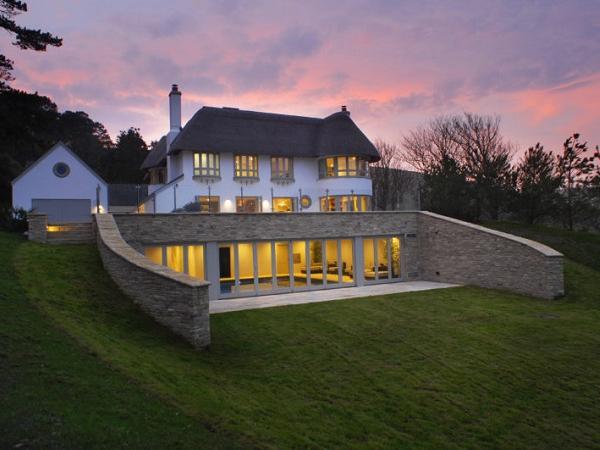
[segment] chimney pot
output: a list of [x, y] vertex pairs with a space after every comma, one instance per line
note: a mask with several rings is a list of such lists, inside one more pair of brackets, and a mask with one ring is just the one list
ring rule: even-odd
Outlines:
[[350, 112], [348, 110], [346, 105], [342, 105], [341, 108], [341, 112], [344, 114], [349, 116], [350, 114]]

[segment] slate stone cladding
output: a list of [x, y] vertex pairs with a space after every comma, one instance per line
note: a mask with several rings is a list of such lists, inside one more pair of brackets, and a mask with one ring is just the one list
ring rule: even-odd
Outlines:
[[361, 236], [384, 236], [410, 234], [416, 234], [416, 212], [360, 212], [356, 213], [334, 212], [317, 212], [311, 213], [204, 214], [145, 214], [141, 215], [115, 214], [115, 220], [124, 239], [137, 248], [152, 244], [186, 243], [220, 241], [245, 240], [295, 239], [324, 238], [339, 238]]
[[140, 252], [147, 245], [239, 240], [333, 238], [403, 235], [403, 261], [406, 280], [423, 280], [475, 285], [483, 287], [503, 289], [543, 298], [556, 298], [564, 295], [563, 259], [561, 254], [542, 244], [468, 223], [427, 212], [403, 212], [332, 213], [260, 214], [197, 214], [115, 215], [115, 219], [125, 240]]
[[42, 214], [28, 213], [27, 217], [28, 227], [28, 239], [36, 242], [47, 243], [47, 214]]
[[105, 269], [123, 292], [141, 309], [157, 321], [182, 337], [198, 349], [210, 345], [210, 333], [208, 283], [194, 279], [184, 274], [175, 272], [166, 267], [155, 264], [129, 246], [122, 238], [112, 216], [108, 214], [96, 215], [97, 242], [101, 258]]
[[476, 285], [481, 287], [503, 289], [542, 298], [552, 299], [564, 295], [563, 256], [554, 250], [539, 243], [434, 214], [422, 212], [418, 215], [417, 224], [420, 253], [420, 276], [424, 280]]

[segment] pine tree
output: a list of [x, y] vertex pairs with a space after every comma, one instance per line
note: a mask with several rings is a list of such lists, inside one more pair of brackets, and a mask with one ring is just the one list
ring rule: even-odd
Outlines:
[[[62, 45], [62, 39], [55, 36], [47, 32], [27, 28], [17, 25], [14, 19], [17, 15], [27, 11], [27, 3], [17, 0], [0, 0], [0, 28], [4, 28], [8, 33], [15, 36], [15, 41], [12, 43], [22, 49], [30, 49], [36, 51], [45, 51], [48, 45], [58, 47]], [[0, 90], [4, 90], [8, 89], [7, 82], [14, 80], [10, 73], [13, 69], [13, 61], [0, 54]]]
[[594, 161], [594, 157], [588, 157], [584, 156], [588, 149], [587, 142], [579, 142], [580, 133], [575, 133], [566, 140], [563, 145], [563, 152], [557, 156], [557, 174], [564, 194], [563, 199], [563, 211], [567, 226], [569, 230], [573, 230], [575, 216], [579, 207], [587, 206], [587, 202], [582, 199], [582, 195], [590, 185], [593, 179]]
[[523, 157], [516, 168], [517, 199], [516, 203], [517, 209], [529, 224], [533, 224], [537, 220], [542, 217], [550, 214], [555, 206], [556, 200], [556, 191], [560, 185], [560, 181], [556, 174], [556, 169], [553, 155], [549, 152], [545, 152], [543, 146], [538, 143], [534, 147], [530, 147], [527, 152]]

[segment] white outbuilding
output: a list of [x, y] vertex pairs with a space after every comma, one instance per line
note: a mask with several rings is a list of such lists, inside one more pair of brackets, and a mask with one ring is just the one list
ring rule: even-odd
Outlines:
[[108, 184], [83, 161], [67, 146], [60, 141], [16, 178], [12, 182], [12, 193], [13, 207], [48, 214], [48, 223], [81, 223], [90, 222], [93, 213], [108, 211]]

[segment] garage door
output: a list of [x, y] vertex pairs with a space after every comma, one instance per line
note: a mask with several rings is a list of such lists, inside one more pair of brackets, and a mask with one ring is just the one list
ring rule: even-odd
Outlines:
[[32, 199], [32, 207], [35, 212], [46, 213], [48, 216], [48, 224], [75, 223], [84, 223], [91, 222], [91, 199]]

